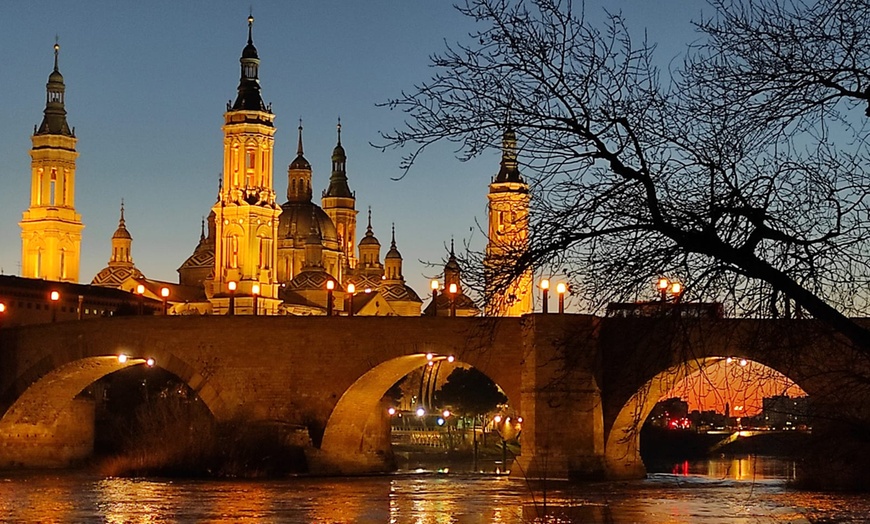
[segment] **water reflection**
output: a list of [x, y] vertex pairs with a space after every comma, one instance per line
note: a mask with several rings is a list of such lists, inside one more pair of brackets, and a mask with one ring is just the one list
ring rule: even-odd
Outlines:
[[844, 523], [865, 522], [870, 510], [870, 502], [859, 496], [791, 492], [786, 485], [789, 463], [749, 458], [730, 458], [707, 462], [671, 464], [667, 470], [642, 481], [571, 484], [557, 482], [533, 483], [502, 477], [467, 474], [400, 474], [391, 476], [335, 479], [302, 478], [266, 482], [165, 480], [161, 479], [103, 479], [80, 474], [0, 473], [0, 520], [7, 522], [94, 522], [149, 524], [174, 522], [399, 523], [430, 524], [459, 523], [572, 523], [607, 524], [629, 522], [644, 524], [699, 522], [714, 524], [822, 521]]
[[[742, 457], [725, 457], [696, 461], [685, 461], [673, 464], [670, 469], [671, 474], [680, 476], [701, 475], [714, 479], [726, 479], [746, 481], [772, 479], [795, 480], [796, 466], [794, 461], [790, 460], [750, 456]], [[663, 465], [659, 464], [650, 469], [654, 472], [662, 472]]]

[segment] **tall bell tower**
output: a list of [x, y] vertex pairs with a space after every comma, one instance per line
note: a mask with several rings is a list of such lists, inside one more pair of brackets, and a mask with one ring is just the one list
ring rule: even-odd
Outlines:
[[241, 57], [241, 75], [236, 102], [227, 105], [222, 129], [224, 134], [224, 163], [221, 189], [214, 207], [216, 231], [214, 279], [208, 291], [216, 314], [229, 313], [230, 296], [234, 299], [236, 314], [251, 314], [253, 303], [257, 301], [259, 314], [275, 314], [280, 303], [275, 268], [277, 257], [277, 232], [280, 207], [276, 202], [273, 187], [273, 173], [274, 115], [261, 98], [258, 75], [259, 59], [252, 37], [253, 15], [248, 20], [248, 40]]
[[67, 123], [64, 103], [65, 91], [64, 79], [58, 68], [59, 44], [54, 45], [54, 68], [48, 79], [44, 117], [40, 125], [34, 128], [31, 153], [31, 193], [30, 206], [24, 213], [20, 223], [22, 240], [22, 277], [71, 282], [78, 282], [79, 274], [81, 235], [84, 226], [74, 206], [75, 173], [77, 156], [75, 135]]
[[486, 300], [485, 311], [486, 316], [518, 316], [532, 312], [533, 277], [531, 269], [516, 272], [516, 258], [526, 251], [528, 245], [530, 192], [528, 185], [519, 172], [517, 157], [517, 137], [509, 125], [503, 135], [501, 167], [489, 187], [488, 200], [488, 241], [484, 261], [485, 291]]
[[342, 259], [341, 263], [342, 273], [340, 280], [358, 265], [355, 253], [356, 225], [355, 194], [349, 189], [346, 168], [347, 157], [341, 142], [341, 124], [340, 119], [337, 125], [338, 140], [332, 155], [332, 170], [328, 188], [322, 193], [322, 208], [333, 222], [336, 227]]

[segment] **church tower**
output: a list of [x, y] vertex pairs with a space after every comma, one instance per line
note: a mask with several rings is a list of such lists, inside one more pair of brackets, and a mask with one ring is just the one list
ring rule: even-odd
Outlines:
[[81, 233], [84, 226], [74, 207], [75, 174], [77, 153], [76, 148], [77, 139], [67, 123], [64, 103], [65, 89], [64, 79], [58, 68], [59, 44], [54, 45], [54, 68], [48, 79], [46, 103], [43, 120], [32, 136], [31, 162], [32, 174], [30, 207], [24, 212], [20, 223], [22, 239], [22, 277], [71, 282], [78, 282], [80, 257]]
[[322, 193], [322, 207], [334, 224], [338, 234], [338, 240], [342, 258], [343, 274], [347, 274], [351, 270], [355, 269], [357, 265], [357, 259], [355, 255], [356, 221], [357, 212], [355, 208], [355, 194], [349, 189], [346, 171], [346, 155], [341, 142], [341, 124], [340, 119], [337, 125], [338, 140], [332, 154], [332, 170], [328, 188]]
[[518, 169], [516, 135], [509, 125], [503, 135], [501, 167], [489, 187], [488, 200], [488, 242], [484, 260], [486, 309], [486, 316], [518, 316], [532, 312], [532, 301], [533, 279], [531, 269], [527, 269], [519, 274], [513, 274], [516, 258], [526, 251], [528, 245], [530, 196], [528, 184], [523, 179]]
[[[228, 313], [230, 293], [234, 294], [236, 313], [252, 312], [254, 294], [259, 297], [259, 309], [274, 315], [280, 302], [274, 267], [277, 256], [276, 241], [280, 208], [276, 203], [273, 187], [273, 169], [274, 115], [261, 98], [258, 75], [259, 59], [252, 37], [253, 15], [248, 20], [248, 40], [241, 57], [241, 77], [235, 102], [227, 105], [222, 129], [224, 134], [224, 167], [220, 195], [213, 209], [216, 218], [215, 259], [214, 279], [209, 293], [216, 314]], [[235, 283], [236, 289], [231, 290], [231, 283]]]
[[94, 277], [90, 284], [95, 286], [121, 288], [130, 278], [137, 279], [143, 278], [142, 274], [134, 265], [131, 252], [133, 239], [127, 228], [124, 213], [123, 199], [121, 203], [119, 224], [111, 239], [112, 252], [107, 266]]

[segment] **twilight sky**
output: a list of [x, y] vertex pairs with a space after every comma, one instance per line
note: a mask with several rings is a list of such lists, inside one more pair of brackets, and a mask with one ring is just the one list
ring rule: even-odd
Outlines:
[[[107, 263], [121, 199], [125, 198], [127, 226], [133, 236], [133, 258], [138, 268], [151, 278], [177, 282], [176, 268], [190, 255], [199, 238], [200, 222], [215, 200], [222, 163], [222, 116], [228, 100], [235, 98], [239, 75], [239, 57], [245, 44], [249, 3], [255, 16], [254, 39], [261, 58], [260, 75], [264, 98], [276, 115], [275, 188], [281, 202], [286, 201], [286, 167], [295, 156], [297, 119], [304, 119], [305, 155], [312, 165], [316, 198], [327, 185], [337, 117], [341, 116], [351, 189], [357, 193], [358, 235], [364, 234], [366, 208], [372, 205], [374, 229], [386, 253], [393, 221], [407, 281], [423, 296], [427, 293], [426, 277], [440, 272], [420, 262], [441, 260], [452, 235], [479, 250], [485, 242], [477, 224], [485, 224], [487, 183], [498, 168], [498, 150], [466, 163], [457, 160], [449, 144], [429, 149], [405, 178], [397, 182], [401, 150], [381, 152], [369, 144], [380, 142], [379, 133], [401, 125], [405, 115], [375, 105], [430, 78], [429, 55], [444, 49], [444, 42], [464, 41], [474, 25], [444, 1], [384, 0], [349, 2], [311, 0], [235, 2], [223, 1], [28, 1], [6, 0], [0, 4], [0, 43], [5, 61], [0, 76], [0, 266], [5, 274], [19, 274], [21, 250], [18, 222], [29, 203], [30, 159], [28, 154], [33, 126], [41, 121], [47, 78], [52, 69], [55, 34], [61, 43], [60, 70], [65, 77], [68, 120], [79, 138], [75, 205], [84, 223], [80, 280], [86, 283]], [[611, 11], [621, 10], [640, 38], [646, 30], [651, 41], [658, 42], [662, 65], [678, 54], [695, 37], [689, 20], [700, 15], [704, 3], [688, 0], [588, 0], [585, 10], [593, 17], [601, 17], [605, 3]]]

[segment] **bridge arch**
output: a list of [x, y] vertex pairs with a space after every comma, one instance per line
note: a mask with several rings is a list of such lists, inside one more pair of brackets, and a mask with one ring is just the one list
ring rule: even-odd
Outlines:
[[[445, 360], [448, 356], [420, 353], [394, 357], [381, 363], [359, 377], [341, 396], [328, 418], [321, 445], [321, 461], [316, 467], [326, 473], [355, 474], [383, 471], [390, 459], [388, 452], [390, 447], [387, 412], [380, 402], [383, 396], [391, 386], [414, 370], [424, 367], [433, 360]], [[513, 406], [517, 408], [520, 396], [518, 391], [506, 390], [499, 384]], [[478, 368], [498, 384], [498, 373]], [[470, 366], [470, 364], [456, 360], [456, 364]]]
[[119, 354], [100, 354], [85, 356], [63, 353], [46, 355], [21, 374], [0, 397], [0, 467], [63, 467], [87, 457], [93, 452], [94, 432], [94, 405], [91, 400], [79, 398], [80, 393], [93, 383], [112, 373], [136, 366], [148, 365], [150, 358], [152, 366], [164, 369], [186, 383], [200, 398], [215, 418], [219, 420], [229, 417], [228, 409], [213, 382], [207, 381], [189, 364], [169, 353], [155, 352], [154, 357], [127, 357], [119, 358]]
[[[661, 371], [643, 384], [622, 407], [615, 417], [606, 438], [605, 447], [605, 463], [609, 476], [619, 478], [644, 476], [645, 469], [640, 453], [640, 438], [641, 428], [646, 421], [656, 404], [692, 375], [701, 374], [713, 367], [712, 373], [721, 372], [716, 367], [733, 363], [741, 369], [748, 364], [750, 372], [754, 363], [765, 370], [772, 371], [776, 376], [769, 377], [770, 380], [783, 380], [789, 383], [788, 390], [795, 386], [802, 389], [796, 381], [763, 361], [746, 358], [711, 356], [704, 356], [690, 359]], [[757, 367], [753, 374], [759, 374]], [[714, 388], [720, 386], [711, 384]]]
[[615, 418], [605, 441], [605, 466], [608, 477], [615, 478], [631, 478], [644, 476], [646, 472], [640, 453], [640, 429], [658, 401], [678, 383], [694, 373], [700, 372], [723, 359], [719, 357], [704, 357], [690, 360], [661, 371], [641, 386], [621, 408]]

